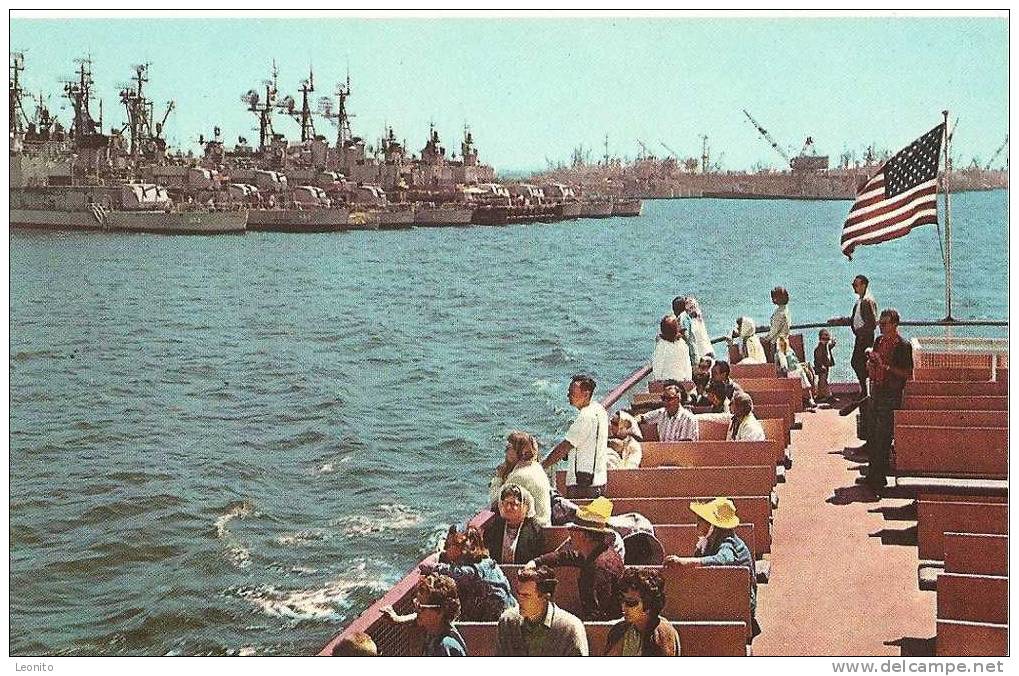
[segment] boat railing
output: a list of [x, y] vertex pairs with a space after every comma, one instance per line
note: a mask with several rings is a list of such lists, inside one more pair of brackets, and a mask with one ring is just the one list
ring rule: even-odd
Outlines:
[[[979, 319], [969, 320], [945, 320], [904, 320], [900, 321], [899, 327], [929, 327], [946, 329], [983, 327], [988, 328], [1008, 328], [1008, 321], [1002, 320]], [[607, 393], [600, 401], [605, 410], [609, 410], [630, 391], [646, 379], [651, 373], [652, 367], [650, 363], [646, 363], [629, 374], [622, 382]], [[826, 321], [795, 324], [790, 327], [791, 331], [827, 328], [828, 330], [846, 326], [839, 324], [833, 324]], [[710, 342], [714, 345], [728, 342], [729, 336], [714, 337]], [[768, 333], [768, 327], [757, 327], [756, 334]]]

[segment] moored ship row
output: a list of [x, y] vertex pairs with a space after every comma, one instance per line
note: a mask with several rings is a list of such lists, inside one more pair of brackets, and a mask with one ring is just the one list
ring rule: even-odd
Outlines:
[[[491, 166], [480, 164], [471, 131], [465, 126], [460, 157], [448, 156], [434, 127], [419, 157], [408, 154], [391, 127], [374, 150], [352, 133], [346, 103], [351, 93], [350, 78], [336, 87], [335, 99], [320, 99], [317, 116], [332, 121], [338, 129], [334, 146], [317, 132], [308, 96], [315, 91], [313, 72], [300, 85], [301, 104], [279, 93], [276, 66], [262, 90], [250, 90], [241, 98], [259, 121], [259, 144], [253, 148], [243, 136], [228, 150], [217, 127], [209, 140], [201, 136], [202, 156], [169, 151], [162, 129], [175, 104], [169, 103], [160, 121], [145, 88], [149, 80], [149, 64], [135, 66], [132, 84], [119, 92], [127, 123], [104, 134], [101, 109], [98, 120], [92, 114], [94, 82], [89, 59], [79, 60], [75, 78], [65, 84], [64, 93], [74, 112], [68, 129], [51, 115], [41, 95], [32, 115], [28, 115], [21, 78], [24, 56], [15, 52], [10, 58], [11, 226], [50, 229], [97, 230], [191, 234], [214, 234], [259, 231], [302, 233], [546, 222], [615, 215], [639, 215], [639, 203], [581, 199], [569, 186], [500, 185]], [[300, 143], [292, 144], [273, 125], [280, 114], [300, 122]]]

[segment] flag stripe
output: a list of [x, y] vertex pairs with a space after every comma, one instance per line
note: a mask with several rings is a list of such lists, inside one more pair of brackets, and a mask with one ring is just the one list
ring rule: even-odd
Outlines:
[[900, 199], [886, 200], [880, 204], [856, 214], [851, 214], [846, 221], [844, 231], [851, 232], [867, 226], [876, 219], [887, 216], [922, 201], [936, 201], [937, 184], [933, 182], [918, 187], [915, 192]]
[[904, 225], [895, 226], [874, 235], [859, 239], [855, 238], [849, 242], [843, 244], [842, 249], [847, 255], [858, 245], [875, 244], [898, 238], [906, 235], [914, 228], [923, 225], [937, 224], [936, 210], [923, 215], [920, 215], [916, 220]]
[[915, 218], [918, 213], [929, 210], [933, 210], [936, 215], [936, 202], [932, 200], [930, 201], [916, 204], [911, 206], [909, 209], [888, 217], [870, 223], [867, 227], [854, 230], [843, 235], [843, 242], [853, 238], [865, 237], [871, 233], [894, 224]]

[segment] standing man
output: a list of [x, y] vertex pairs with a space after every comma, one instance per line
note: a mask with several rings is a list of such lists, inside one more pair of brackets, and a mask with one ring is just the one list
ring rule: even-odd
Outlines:
[[912, 346], [898, 332], [900, 317], [896, 309], [889, 308], [882, 311], [878, 323], [881, 333], [872, 350], [868, 351], [867, 368], [871, 384], [872, 416], [870, 440], [871, 449], [869, 466], [866, 480], [867, 484], [876, 490], [885, 487], [894, 429], [894, 410], [901, 408], [903, 391], [906, 381], [912, 377], [913, 365]]
[[541, 464], [546, 470], [567, 457], [568, 463], [566, 481], [566, 498], [595, 498], [604, 494], [607, 478], [608, 432], [608, 415], [600, 403], [591, 400], [597, 383], [589, 376], [581, 374], [573, 376], [568, 391], [568, 401], [580, 412], [560, 443], [556, 445]]
[[867, 397], [867, 386], [868, 374], [866, 350], [873, 346], [876, 326], [877, 310], [876, 301], [869, 291], [869, 281], [867, 277], [861, 274], [853, 278], [852, 287], [858, 297], [850, 316], [833, 318], [828, 321], [828, 325], [840, 325], [851, 326], [855, 338], [853, 354], [850, 363], [858, 379], [861, 388], [860, 399]]

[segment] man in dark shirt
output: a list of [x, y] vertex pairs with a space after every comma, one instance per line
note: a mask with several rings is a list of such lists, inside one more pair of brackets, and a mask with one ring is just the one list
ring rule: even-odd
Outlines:
[[896, 309], [888, 308], [881, 312], [878, 323], [881, 333], [868, 355], [867, 368], [870, 381], [872, 422], [869, 443], [871, 447], [870, 460], [866, 480], [868, 485], [877, 490], [885, 487], [894, 428], [894, 410], [900, 408], [905, 384], [912, 376], [913, 365], [912, 346], [898, 332], [900, 317]]
[[615, 588], [624, 571], [622, 558], [612, 545], [615, 533], [606, 525], [613, 509], [611, 501], [600, 496], [590, 504], [579, 508], [573, 522], [567, 525], [570, 532], [569, 545], [539, 557], [532, 562], [538, 566], [573, 566], [581, 568], [578, 578], [578, 593], [582, 608], [581, 618], [585, 621], [600, 621], [616, 619], [621, 616], [621, 605]]
[[850, 363], [858, 379], [861, 389], [860, 398], [867, 397], [867, 378], [868, 374], [866, 350], [873, 346], [876, 323], [877, 306], [874, 298], [869, 291], [869, 281], [867, 277], [861, 274], [853, 278], [852, 287], [858, 297], [850, 316], [833, 318], [828, 321], [829, 325], [841, 325], [850, 326], [855, 338], [853, 352]]

